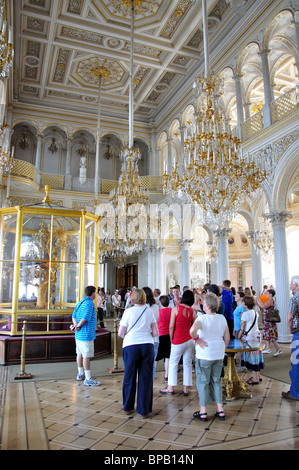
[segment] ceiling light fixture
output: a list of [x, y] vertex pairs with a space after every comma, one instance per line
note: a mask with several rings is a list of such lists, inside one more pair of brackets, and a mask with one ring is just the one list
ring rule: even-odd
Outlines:
[[164, 166], [163, 181], [164, 193], [174, 196], [185, 197], [203, 207], [205, 220], [213, 228], [225, 227], [236, 214], [241, 201], [258, 189], [266, 176], [266, 171], [258, 167], [251, 155], [243, 156], [240, 138], [233, 135], [219, 104], [219, 99], [223, 91], [223, 84], [221, 78], [210, 72], [208, 41], [208, 28], [206, 0], [202, 0], [203, 29], [204, 45], [205, 69], [203, 74], [196, 77], [194, 81], [194, 88], [198, 97], [194, 123], [191, 129], [191, 136], [185, 135], [184, 150], [181, 166], [175, 161], [173, 167], [169, 173], [166, 165]]

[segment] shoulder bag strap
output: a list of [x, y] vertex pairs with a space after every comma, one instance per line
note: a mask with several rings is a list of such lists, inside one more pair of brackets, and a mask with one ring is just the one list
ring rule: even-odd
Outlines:
[[129, 332], [130, 331], [131, 331], [140, 319], [147, 308], [146, 306], [145, 308], [141, 314], [135, 322], [131, 327], [126, 333], [126, 336]]
[[76, 305], [75, 310], [77, 311], [81, 306], [83, 302], [87, 300], [88, 299], [83, 299], [81, 302]]
[[247, 335], [254, 326], [256, 322], [257, 318], [257, 312], [255, 312], [255, 317], [254, 321], [251, 326], [247, 332], [244, 332], [245, 335]]

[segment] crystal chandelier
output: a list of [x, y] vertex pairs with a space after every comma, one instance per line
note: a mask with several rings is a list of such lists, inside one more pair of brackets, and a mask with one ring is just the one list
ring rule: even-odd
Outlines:
[[107, 147], [107, 148], [103, 155], [104, 159], [108, 160], [113, 158], [114, 156], [114, 151], [110, 149], [110, 137], [107, 137], [107, 142], [108, 140]]
[[100, 122], [101, 112], [100, 114], [101, 108], [101, 89], [103, 80], [111, 75], [109, 69], [105, 65], [107, 60], [104, 60], [102, 64], [100, 64], [96, 67], [92, 67], [91, 71], [93, 75], [98, 78], [99, 84], [98, 108], [97, 124], [96, 139], [96, 155], [95, 178], [95, 198], [94, 203], [96, 206], [97, 202], [98, 196], [98, 181], [99, 157], [100, 137], [101, 133]]
[[274, 253], [274, 236], [272, 228], [271, 222], [263, 216], [259, 218], [258, 223], [259, 229], [256, 230], [254, 234], [253, 241], [256, 251], [261, 254], [262, 259], [266, 262], [269, 263], [273, 261]]
[[[133, 61], [134, 27], [134, 10], [136, 2], [132, 0], [129, 2], [122, 2], [128, 6], [131, 5], [131, 38], [130, 61], [129, 113], [129, 143], [121, 151], [120, 157], [122, 164], [117, 188], [111, 191], [109, 202], [113, 209], [114, 216], [113, 233], [109, 230], [101, 236], [101, 240], [99, 246], [99, 251], [100, 259], [112, 258], [118, 267], [123, 266], [127, 257], [140, 252], [147, 247], [149, 195], [142, 187], [138, 167], [138, 163], [141, 157], [139, 148], [133, 148]], [[145, 2], [137, 1], [139, 6]]]
[[0, 0], [0, 77], [5, 78], [8, 76], [10, 68], [12, 67], [13, 62], [14, 52], [12, 42], [12, 28], [11, 25], [8, 29], [8, 35], [7, 32], [7, 22], [3, 21], [5, 4], [4, 0]]
[[199, 97], [195, 117], [195, 125], [192, 129], [192, 135], [184, 140], [184, 153], [180, 167], [176, 161], [169, 175], [164, 165], [163, 182], [164, 193], [174, 196], [188, 196], [189, 200], [202, 206], [206, 223], [215, 228], [224, 227], [230, 222], [237, 212], [240, 202], [255, 191], [265, 179], [265, 171], [257, 167], [252, 157], [243, 155], [240, 141], [237, 137], [233, 136], [219, 105], [219, 99], [222, 93], [222, 80], [217, 76], [210, 73], [207, 37], [207, 21], [206, 0], [202, 0], [205, 64], [205, 73], [195, 78], [194, 86]]
[[29, 142], [27, 138], [26, 132], [27, 128], [27, 126], [24, 126], [24, 130], [23, 137], [19, 140], [19, 144], [20, 148], [22, 148], [24, 150], [29, 146]]
[[6, 125], [4, 125], [0, 130], [0, 173], [2, 174], [9, 173], [11, 170], [13, 166], [14, 160], [14, 146], [11, 150], [10, 147], [10, 137], [11, 129]]
[[56, 140], [55, 135], [56, 129], [53, 129], [53, 134], [52, 141], [49, 147], [48, 148], [48, 149], [52, 154], [57, 153], [58, 149], [57, 145], [56, 144]]
[[84, 146], [84, 142], [82, 141], [80, 141], [79, 145], [80, 145], [76, 152], [80, 157], [84, 157], [86, 154], [86, 150]]

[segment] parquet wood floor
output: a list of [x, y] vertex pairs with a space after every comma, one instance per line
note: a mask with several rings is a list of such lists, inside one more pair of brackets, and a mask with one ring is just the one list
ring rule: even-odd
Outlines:
[[9, 381], [7, 368], [2, 366], [1, 371], [0, 402], [1, 450], [80, 450], [131, 451], [154, 450], [164, 452], [174, 450], [184, 451], [209, 450], [299, 450], [299, 402], [290, 402], [281, 398], [281, 392], [289, 389], [289, 384], [265, 377], [260, 385], [252, 386], [252, 399], [239, 399], [225, 403], [226, 421], [221, 421], [214, 417], [215, 408], [211, 404], [208, 409], [209, 420], [206, 424], [193, 418], [193, 412], [199, 409], [197, 391], [195, 385], [191, 388], [188, 398], [182, 395], [182, 382], [177, 386], [175, 396], [162, 396], [158, 391], [164, 387], [163, 372], [158, 372], [154, 384], [154, 397], [153, 412], [149, 419], [142, 419], [137, 413], [127, 416], [122, 412], [122, 375], [115, 374], [99, 377], [102, 383], [100, 387], [85, 387], [74, 379]]

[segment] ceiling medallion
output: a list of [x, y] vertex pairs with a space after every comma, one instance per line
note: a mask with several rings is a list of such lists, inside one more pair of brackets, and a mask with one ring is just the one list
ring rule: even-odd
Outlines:
[[97, 84], [100, 76], [106, 86], [113, 85], [120, 82], [123, 78], [125, 74], [124, 69], [120, 65], [120, 64], [113, 60], [100, 59], [97, 57], [92, 57], [94, 58], [86, 59], [79, 63], [78, 67], [76, 72], [79, 77], [88, 83]]
[[150, 1], [144, 0], [109, 0], [106, 5], [108, 8], [112, 7], [114, 14], [119, 15], [125, 18], [130, 16], [130, 11], [132, 7], [132, 3], [133, 1], [134, 12], [136, 16], [146, 16], [150, 14], [156, 13], [157, 10], [160, 6], [161, 0], [158, 1], [154, 0]]

